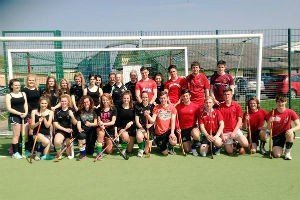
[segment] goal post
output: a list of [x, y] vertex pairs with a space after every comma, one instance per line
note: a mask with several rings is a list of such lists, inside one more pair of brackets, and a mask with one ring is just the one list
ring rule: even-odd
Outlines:
[[[262, 57], [263, 51], [263, 34], [258, 33], [256, 34], [235, 34], [213, 35], [181, 35], [159, 36], [119, 36], [115, 37], [87, 36], [64, 37], [62, 33], [62, 37], [0, 37], [0, 41], [4, 42], [7, 44], [7, 50], [24, 49], [47, 49], [56, 48], [53, 44], [56, 42], [61, 42], [61, 50], [65, 49], [94, 48], [101, 48], [110, 49], [110, 47], [119, 47], [125, 48], [134, 46], [139, 49], [142, 48], [167, 47], [178, 47], [182, 46], [187, 48], [186, 55], [188, 63], [184, 65], [189, 69], [188, 65], [193, 61], [200, 61], [201, 65], [204, 69], [207, 75], [210, 76], [216, 69], [217, 58], [227, 60], [228, 67], [234, 77], [242, 76], [256, 80], [255, 91], [257, 99], [261, 99], [261, 78], [263, 61]], [[242, 95], [248, 95], [247, 91], [241, 91]], [[23, 43], [18, 46], [14, 44]], [[57, 63], [55, 67], [59, 67]]]

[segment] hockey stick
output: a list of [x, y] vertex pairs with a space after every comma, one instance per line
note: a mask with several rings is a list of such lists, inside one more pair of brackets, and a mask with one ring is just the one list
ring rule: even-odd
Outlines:
[[119, 154], [126, 160], [130, 159], [129, 158], [128, 156], [123, 154], [121, 150], [115, 142], [113, 138], [110, 136], [106, 130], [107, 129], [104, 129], [105, 133], [112, 142], [114, 147], [118, 150]]
[[[103, 156], [103, 154], [105, 151], [109, 146], [108, 145], [98, 154], [97, 155], [94, 159], [93, 161], [96, 162], [99, 158], [102, 154]], [[120, 136], [122, 133], [122, 132], [118, 134], [118, 137], [116, 137], [112, 140], [114, 141], [118, 140]]]
[[146, 138], [147, 142], [148, 147], [147, 145], [148, 151], [148, 152], [145, 157], [148, 158], [150, 158], [151, 147], [152, 145], [150, 142], [150, 137], [149, 128], [147, 127], [148, 121], [148, 119], [146, 119], [146, 134], [147, 140]]
[[272, 154], [273, 144], [272, 136], [273, 138], [273, 126], [274, 114], [274, 110], [276, 109], [272, 109], [272, 121], [270, 123], [270, 129], [269, 144], [269, 158], [271, 159], [273, 158]]
[[[212, 136], [212, 112], [210, 112], [210, 113], [209, 116], [210, 114], [209, 120], [210, 118], [210, 130], [209, 135]], [[211, 155], [211, 159], [214, 159], [213, 152], [213, 144], [211, 140], [210, 142], [210, 147]]]
[[64, 152], [69, 148], [73, 146], [73, 142], [75, 141], [76, 137], [73, 137], [72, 139], [71, 137], [70, 144], [65, 146], [63, 149], [64, 150], [60, 150], [62, 151], [57, 155], [55, 160], [53, 161], [55, 162], [59, 162], [59, 159]]
[[33, 164], [32, 163], [33, 153], [34, 153], [37, 140], [39, 131], [40, 131], [41, 125], [43, 123], [40, 122], [38, 126], [38, 128], [36, 134], [36, 135], [33, 146], [30, 157], [29, 163]]
[[22, 133], [21, 131], [22, 135], [22, 157], [25, 157], [25, 139], [26, 141], [25, 136], [26, 138], [25, 133], [25, 125], [24, 118], [22, 118]]
[[249, 109], [247, 105], [246, 109], [247, 117], [248, 117], [247, 124], [248, 129], [249, 141], [250, 145], [249, 143], [250, 154], [254, 153], [252, 151], [252, 136], [250, 122]]
[[[179, 145], [182, 151], [182, 153], [185, 157], [186, 156], [186, 152], [185, 152], [182, 139], [181, 133], [182, 132], [178, 133]], [[179, 125], [178, 112], [176, 115], [176, 124], [178, 124], [178, 127]]]

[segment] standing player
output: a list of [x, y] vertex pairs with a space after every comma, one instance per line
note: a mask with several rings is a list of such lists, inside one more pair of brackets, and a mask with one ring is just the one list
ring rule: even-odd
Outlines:
[[[190, 152], [191, 150], [194, 156], [198, 156], [197, 150], [196, 150], [200, 145], [200, 131], [198, 127], [197, 126], [197, 113], [199, 109], [198, 105], [190, 101], [191, 96], [189, 90], [187, 89], [183, 89], [181, 95], [182, 102], [176, 106], [177, 112], [178, 113], [179, 129], [177, 129], [179, 135], [181, 133], [183, 145], [185, 152]], [[191, 143], [191, 136], [193, 139], [193, 143]]]
[[[162, 91], [164, 91], [163, 76], [161, 73], [156, 73], [154, 77], [155, 83], [156, 81], [157, 88], [157, 92], [160, 93]], [[158, 98], [158, 96], [155, 101], [156, 104], [160, 104], [160, 102]]]
[[[145, 150], [145, 154], [149, 154], [152, 146], [152, 141], [154, 133], [154, 128], [153, 124], [149, 123], [144, 114], [146, 110], [150, 115], [151, 116], [153, 115], [153, 111], [154, 105], [149, 103], [148, 97], [148, 93], [144, 91], [141, 95], [142, 97], [142, 103], [137, 104], [135, 108], [135, 120], [137, 128], [136, 138], [139, 149], [138, 152], [138, 157], [142, 157]], [[147, 128], [149, 132], [149, 138], [147, 138]], [[146, 146], [144, 140], [146, 140], [147, 141]]]
[[141, 80], [137, 82], [135, 90], [136, 97], [138, 102], [140, 103], [142, 102], [141, 95], [142, 92], [145, 91], [148, 93], [149, 103], [152, 104], [154, 103], [156, 98], [157, 98], [157, 87], [156, 82], [148, 77], [149, 75], [149, 71], [145, 66], [141, 67], [140, 71], [142, 79]]
[[200, 72], [200, 63], [196, 61], [194, 61], [191, 65], [192, 70], [192, 74], [191, 74], [186, 77], [187, 87], [190, 91], [191, 95], [191, 101], [199, 105], [200, 108], [203, 107], [204, 103], [204, 99], [208, 96], [209, 96], [209, 88], [210, 88], [208, 79], [207, 78], [204, 74]]
[[214, 103], [213, 102], [213, 98], [209, 96], [205, 100], [205, 105], [204, 109], [200, 115], [199, 119], [199, 123], [201, 131], [204, 135], [203, 139], [202, 137], [200, 152], [201, 156], [205, 157], [208, 151], [210, 143], [214, 143], [213, 144], [216, 148], [215, 154], [216, 152], [217, 156], [222, 145], [222, 140], [220, 137], [223, 131], [224, 125], [223, 117], [219, 110], [215, 110], [213, 107]]
[[227, 66], [226, 67], [226, 62], [223, 60], [221, 60], [217, 62], [217, 66], [218, 70], [211, 78], [210, 83], [210, 93], [214, 100], [215, 105], [219, 105], [220, 103], [224, 101], [223, 92], [225, 89], [230, 88], [234, 93], [234, 81], [231, 75], [226, 73], [225, 71]]
[[103, 87], [103, 93], [109, 93], [110, 95], [113, 85], [115, 84], [116, 78], [116, 73], [112, 72], [109, 74], [109, 82], [104, 86]]
[[[249, 145], [250, 148], [251, 146], [250, 153], [256, 153], [256, 151], [258, 146], [258, 144], [260, 148], [260, 152], [263, 154], [267, 153], [266, 152], [264, 148], [266, 142], [264, 137], [262, 135], [264, 130], [263, 126], [266, 119], [267, 112], [264, 110], [260, 108], [259, 101], [256, 97], [252, 97], [247, 101], [247, 105], [249, 109], [249, 113], [245, 112], [243, 118], [243, 127], [248, 129], [249, 131], [249, 125], [250, 123], [251, 136], [252, 144]], [[259, 139], [261, 140], [259, 145]], [[249, 141], [249, 137], [248, 135], [248, 139]]]
[[130, 81], [125, 84], [125, 87], [131, 92], [133, 101], [135, 104], [136, 100], [135, 89], [138, 78], [137, 76], [137, 72], [136, 70], [132, 70], [131, 72], [130, 70]]
[[[273, 146], [272, 150], [274, 158], [278, 158], [285, 154], [285, 158], [286, 160], [290, 160], [292, 159], [291, 154], [291, 148], [292, 148], [295, 136], [294, 132], [300, 129], [300, 124], [299, 117], [293, 110], [286, 108], [287, 98], [283, 96], [280, 95], [276, 97], [276, 108], [274, 111], [274, 116], [272, 116], [272, 112], [271, 112], [267, 115], [268, 123], [268, 127], [270, 130], [270, 125], [271, 121], [273, 123], [272, 130], [272, 136]], [[292, 129], [292, 123], [296, 124], [295, 125]], [[285, 145], [285, 152], [283, 152], [284, 147]], [[263, 135], [266, 137], [266, 134]]]
[[180, 102], [181, 91], [186, 87], [186, 82], [184, 78], [178, 76], [177, 69], [176, 65], [170, 65], [168, 69], [169, 75], [170, 73], [170, 78], [169, 80], [165, 82], [165, 85], [164, 90], [168, 92], [169, 96], [169, 99], [172, 104], [174, 104], [174, 106], [177, 106]]
[[72, 103], [76, 112], [78, 111], [78, 104], [80, 100], [83, 95], [83, 91], [85, 87], [85, 81], [83, 76], [81, 72], [77, 72], [74, 76], [74, 78], [75, 84], [71, 86], [70, 91], [71, 96], [72, 100]]
[[219, 110], [223, 116], [224, 122], [223, 139], [225, 146], [225, 150], [228, 154], [232, 155], [234, 151], [233, 146], [234, 141], [237, 141], [241, 147], [246, 148], [248, 147], [248, 143], [247, 139], [243, 134], [240, 128], [242, 125], [242, 111], [241, 107], [237, 102], [233, 101], [233, 94], [232, 90], [229, 88], [224, 90], [224, 102], [222, 102], [219, 106]]
[[100, 98], [103, 93], [102, 89], [98, 86], [96, 84], [96, 75], [89, 75], [89, 85], [88, 87], [84, 89], [84, 93], [82, 94], [90, 96], [93, 100], [95, 108], [98, 108], [100, 105]]
[[12, 158], [19, 159], [23, 158], [20, 154], [19, 145], [19, 139], [22, 126], [22, 122], [26, 117], [28, 113], [28, 108], [26, 95], [23, 91], [22, 93], [21, 90], [20, 81], [17, 79], [11, 79], [9, 82], [9, 87], [10, 93], [6, 95], [6, 107], [9, 113], [9, 121], [12, 125], [13, 132], [12, 143], [13, 153]]
[[55, 111], [57, 104], [59, 103], [58, 98], [58, 88], [55, 77], [51, 76], [48, 76], [46, 82], [46, 87], [42, 94], [43, 95], [50, 99], [51, 109], [53, 111]]
[[161, 104], [160, 104], [154, 107], [153, 114], [151, 117], [149, 110], [144, 112], [146, 117], [150, 123], [155, 123], [155, 129], [156, 143], [161, 153], [167, 157], [168, 153], [174, 154], [174, 146], [175, 146], [177, 142], [177, 138], [175, 134], [175, 130], [176, 116], [177, 112], [174, 106], [170, 104], [168, 104], [168, 96], [167, 92], [163, 91], [159, 94], [159, 97]]
[[117, 73], [116, 76], [116, 82], [113, 86], [111, 92], [112, 98], [115, 106], [117, 107], [122, 105], [122, 93], [126, 91], [127, 89], [123, 83], [122, 76], [122, 74], [121, 73]]

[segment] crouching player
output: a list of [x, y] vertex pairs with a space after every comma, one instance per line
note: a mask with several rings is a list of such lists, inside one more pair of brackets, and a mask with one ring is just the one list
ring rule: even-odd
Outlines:
[[[293, 110], [286, 108], [287, 98], [283, 96], [277, 96], [276, 99], [276, 108], [274, 111], [274, 115], [272, 110], [267, 116], [268, 122], [268, 129], [272, 128], [272, 136], [273, 146], [272, 150], [274, 158], [278, 158], [285, 154], [285, 158], [286, 160], [290, 160], [292, 159], [291, 154], [291, 150], [295, 136], [294, 131], [300, 130], [300, 126], [299, 117]], [[292, 129], [292, 121], [295, 125]], [[285, 152], [283, 152], [283, 149], [285, 145]], [[266, 133], [265, 136], [266, 138]]]
[[[197, 126], [197, 121], [198, 117], [197, 113], [199, 109], [198, 105], [192, 102], [191, 102], [190, 98], [191, 98], [190, 92], [188, 89], [184, 89], [181, 93], [181, 98], [182, 102], [176, 106], [177, 111], [178, 113], [179, 129], [177, 129], [179, 135], [181, 133], [183, 145], [185, 152], [190, 152], [191, 150], [194, 156], [198, 156], [198, 153], [196, 149], [200, 147], [200, 131], [198, 127]], [[191, 143], [191, 136], [193, 139], [193, 143]]]
[[[211, 146], [211, 148], [215, 145], [215, 152], [217, 156], [220, 152], [220, 149], [222, 145], [222, 140], [220, 137], [222, 133], [224, 128], [224, 124], [223, 117], [219, 110], [216, 110], [212, 107], [214, 106], [214, 102], [213, 97], [210, 96], [205, 99], [205, 104], [203, 112], [200, 114], [199, 121], [200, 128], [202, 133], [203, 133], [204, 137], [202, 137], [201, 144], [200, 152], [201, 156], [205, 157], [208, 151], [210, 143], [214, 144]], [[211, 150], [213, 153], [212, 149]]]
[[[249, 109], [248, 112], [245, 112], [243, 118], [243, 127], [248, 129], [248, 139], [250, 143], [250, 135], [249, 131], [250, 130], [251, 130], [251, 136], [252, 144], [249, 144], [250, 152], [251, 154], [256, 152], [258, 145], [258, 143], [259, 145], [260, 152], [264, 155], [266, 152], [264, 147], [266, 142], [265, 137], [263, 137], [264, 129], [264, 123], [266, 120], [267, 113], [265, 110], [261, 109], [259, 105], [259, 101], [256, 97], [252, 97], [247, 101], [247, 105]], [[251, 129], [249, 129], [249, 125], [250, 123], [250, 128]], [[259, 141], [260, 139], [260, 145]]]
[[[149, 112], [150, 116], [152, 116], [153, 110], [153, 104], [149, 104], [148, 92], [144, 91], [141, 93], [142, 103], [138, 103], [135, 108], [135, 120], [137, 128], [136, 137], [137, 143], [139, 148], [137, 157], [142, 157], [144, 152], [147, 155], [151, 152], [152, 142], [153, 137], [154, 133], [154, 128], [153, 124], [149, 123], [144, 114], [145, 110]], [[149, 135], [148, 137], [147, 133], [147, 129], [148, 129]], [[145, 141], [143, 140], [146, 140], [146, 149], [145, 146]]]
[[[65, 139], [66, 141], [66, 145], [68, 146], [72, 145], [70, 143], [71, 138], [73, 137], [73, 133], [72, 124], [75, 125], [77, 124], [77, 121], [72, 110], [71, 109], [72, 105], [70, 96], [66, 94], [62, 94], [64, 95], [61, 95], [60, 100], [61, 108], [59, 108], [55, 111], [54, 118], [54, 126], [56, 129], [56, 134], [54, 138], [54, 142], [55, 148], [57, 152], [57, 159], [62, 159], [61, 153], [61, 149]], [[72, 154], [72, 146], [71, 148], [67, 148], [67, 150], [68, 158], [71, 159], [75, 156], [73, 155]]]
[[78, 137], [78, 141], [80, 152], [79, 158], [76, 160], [81, 160], [86, 158], [86, 138], [92, 138], [95, 133], [95, 128], [97, 125], [97, 115], [95, 111], [94, 110], [94, 104], [92, 98], [89, 96], [83, 96], [80, 100], [78, 106], [77, 127], [77, 128], [79, 132]]
[[220, 104], [218, 108], [222, 115], [224, 120], [224, 128], [222, 136], [223, 142], [224, 142], [225, 150], [229, 155], [232, 155], [234, 151], [233, 144], [236, 140], [240, 146], [244, 148], [248, 148], [248, 141], [246, 137], [245, 137], [240, 129], [242, 125], [242, 111], [241, 107], [237, 102], [233, 101], [233, 94], [232, 89], [228, 88], [229, 89], [225, 89], [223, 93], [225, 101]]
[[177, 138], [175, 135], [175, 126], [176, 116], [177, 112], [174, 106], [170, 104], [168, 104], [168, 96], [167, 92], [163, 91], [159, 94], [159, 97], [161, 104], [160, 104], [154, 107], [152, 118], [149, 111], [144, 112], [146, 117], [150, 123], [155, 123], [155, 134], [156, 138], [155, 140], [158, 147], [161, 153], [166, 156], [167, 156], [169, 152], [171, 154], [175, 154], [174, 150], [174, 146], [175, 146], [177, 142]]
[[[50, 160], [54, 158], [49, 154], [50, 148], [50, 127], [52, 123], [53, 115], [53, 111], [51, 111], [50, 102], [48, 98], [42, 96], [39, 101], [39, 105], [37, 110], [33, 110], [31, 113], [31, 124], [30, 128], [33, 129], [33, 133], [36, 138], [37, 142], [40, 142], [41, 144], [38, 149], [37, 153], [35, 157], [35, 160], [41, 160], [39, 159], [46, 160]], [[40, 156], [43, 152], [43, 156], [41, 158]]]

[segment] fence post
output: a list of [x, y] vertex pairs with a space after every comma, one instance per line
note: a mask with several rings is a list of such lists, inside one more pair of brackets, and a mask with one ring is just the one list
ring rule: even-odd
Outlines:
[[290, 109], [291, 107], [291, 71], [292, 67], [291, 64], [292, 66], [291, 59], [291, 30], [289, 27], [288, 32], [288, 89], [289, 87], [288, 95], [289, 99], [288, 97], [288, 105]]

